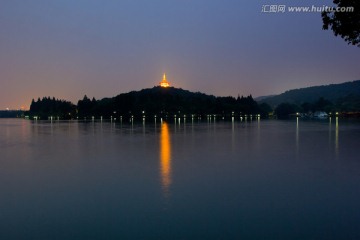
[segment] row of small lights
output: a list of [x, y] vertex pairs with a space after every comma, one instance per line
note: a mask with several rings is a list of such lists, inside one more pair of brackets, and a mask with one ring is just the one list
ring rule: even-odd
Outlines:
[[[53, 120], [55, 119], [60, 120], [60, 117], [58, 116], [56, 117], [50, 116], [49, 115], [48, 120]], [[212, 117], [216, 118], [219, 115], [213, 114], [209, 114], [208, 113], [207, 118], [211, 118]], [[260, 118], [261, 116], [260, 114], [256, 114], [254, 115], [250, 114], [249, 117], [252, 118], [252, 117], [256, 117]], [[34, 120], [38, 120], [41, 118], [37, 116], [34, 116], [33, 118]], [[244, 116], [246, 118], [249, 116], [247, 115], [246, 114], [240, 117], [241, 120]], [[115, 118], [112, 116], [109, 118], [116, 121], [117, 118]], [[296, 116], [300, 116], [300, 113], [298, 112], [297, 111]], [[134, 116], [132, 114], [130, 118], [133, 120]], [[95, 116], [92, 116], [91, 119], [94, 120], [95, 120]], [[184, 114], [183, 117], [185, 118], [188, 116]], [[338, 111], [337, 113], [336, 111], [335, 115], [339, 115]], [[147, 118], [145, 117], [147, 116], [143, 115], [143, 119]], [[29, 119], [29, 116], [25, 116], [25, 118]], [[177, 116], [175, 113], [174, 118], [178, 117]], [[191, 117], [194, 118], [194, 114], [192, 114]], [[157, 115], [154, 115], [154, 118], [157, 118]], [[103, 118], [101, 115], [100, 119], [103, 120]], [[122, 116], [120, 116], [120, 120], [122, 120]], [[329, 115], [333, 114], [330, 111]], [[234, 116], [234, 112], [233, 111], [232, 116]], [[201, 119], [201, 117], [198, 117], [198, 119]], [[87, 118], [85, 117], [84, 119], [86, 120]], [[144, 114], [144, 110], [142, 113]], [[168, 117], [167, 114], [166, 117]], [[79, 119], [79, 117], [76, 118]], [[224, 117], [221, 118], [224, 119]]]
[[[301, 115], [298, 111], [296, 114], [296, 116], [300, 116]], [[339, 115], [339, 112], [336, 112], [335, 115]], [[332, 112], [329, 112], [329, 115], [332, 115]]]
[[[60, 117], [58, 116], [56, 117], [50, 116], [49, 115], [48, 120], [53, 120], [55, 119], [60, 120]], [[213, 118], [215, 118], [220, 115], [212, 114], [213, 115], [209, 114], [208, 113], [207, 118], [215, 117]], [[256, 114], [254, 115], [250, 114], [249, 116], [250, 118], [255, 117], [256, 117], [260, 118], [260, 114]], [[34, 120], [38, 120], [41, 118], [37, 116], [34, 116], [33, 118]], [[110, 117], [111, 122], [113, 120], [117, 121], [116, 120], [118, 119], [111, 116]], [[133, 120], [134, 116], [135, 115], [131, 115], [131, 120]], [[188, 116], [185, 114], [184, 113], [183, 118], [185, 118]], [[94, 120], [95, 120], [95, 116], [92, 116], [91, 119]], [[195, 115], [193, 114], [191, 116], [193, 119]], [[147, 118], [145, 117], [147, 116], [143, 115], [143, 119]], [[177, 118], [177, 116], [175, 113], [174, 118]], [[249, 115], [244, 115], [245, 118], [249, 117], [247, 116]], [[154, 115], [154, 118], [157, 118], [157, 115]], [[103, 120], [103, 118], [101, 115], [100, 119]], [[232, 116], [234, 116], [234, 112], [232, 112]], [[122, 120], [122, 116], [120, 116], [120, 120]], [[29, 116], [24, 117], [27, 118], [29, 118]], [[244, 116], [239, 117], [242, 119], [243, 117]], [[144, 114], [145, 112], [143, 111], [142, 113]], [[86, 120], [87, 118], [85, 117], [84, 119]], [[201, 117], [197, 117], [200, 119], [201, 119]], [[165, 116], [168, 117], [168, 115]], [[76, 118], [79, 119], [79, 117]], [[225, 118], [223, 117], [222, 117], [223, 119]]]

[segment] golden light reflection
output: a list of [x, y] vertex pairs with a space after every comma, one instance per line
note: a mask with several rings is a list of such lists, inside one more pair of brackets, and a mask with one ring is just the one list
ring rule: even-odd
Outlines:
[[168, 125], [167, 123], [162, 123], [161, 127], [160, 142], [160, 162], [161, 182], [164, 194], [167, 195], [169, 194], [169, 188], [171, 184], [172, 180], [171, 179], [171, 147], [169, 130]]

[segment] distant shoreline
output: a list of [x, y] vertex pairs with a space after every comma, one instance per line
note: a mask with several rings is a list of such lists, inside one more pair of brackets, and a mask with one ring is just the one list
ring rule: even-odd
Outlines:
[[0, 110], [0, 118], [23, 118], [25, 113], [25, 111], [23, 110]]

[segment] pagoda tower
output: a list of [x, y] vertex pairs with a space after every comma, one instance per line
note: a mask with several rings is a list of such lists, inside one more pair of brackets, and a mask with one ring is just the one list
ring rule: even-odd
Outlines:
[[159, 83], [160, 87], [165, 87], [163, 88], [170, 87], [170, 83], [166, 80], [166, 74], [164, 73], [162, 81]]

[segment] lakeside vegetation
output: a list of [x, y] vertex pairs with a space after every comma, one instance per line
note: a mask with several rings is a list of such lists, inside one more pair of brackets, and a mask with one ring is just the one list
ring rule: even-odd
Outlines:
[[24, 117], [24, 111], [22, 110], [0, 110], [0, 118], [17, 118]]
[[166, 88], [160, 87], [140, 90], [127, 93], [123, 93], [111, 98], [104, 98], [100, 100], [91, 99], [85, 95], [76, 105], [68, 101], [48, 97], [40, 98], [37, 101], [33, 100], [30, 106], [29, 115], [32, 118], [48, 119], [51, 116], [62, 119], [68, 119], [101, 118], [108, 119], [118, 117], [130, 118], [132, 117], [139, 118], [144, 116], [173, 117], [176, 115], [181, 116], [187, 115], [202, 116], [211, 114], [225, 117], [236, 115], [260, 115], [266, 118], [271, 109], [266, 103], [258, 104], [251, 96], [239, 96], [236, 98], [230, 96], [226, 97], [217, 97], [198, 92], [194, 93], [183, 89], [170, 87]]
[[314, 103], [322, 97], [323, 98], [334, 103], [338, 101], [351, 101], [355, 100], [354, 97], [360, 97], [360, 80], [356, 80], [358, 81], [347, 82], [339, 84], [333, 84], [320, 86], [316, 86], [289, 90], [282, 93], [274, 96], [264, 97], [258, 102], [262, 103], [263, 102], [268, 104], [274, 108], [278, 105], [286, 102], [291, 104], [295, 104], [299, 106], [306, 102], [310, 103]]
[[268, 97], [264, 97], [258, 102], [269, 104], [274, 110], [274, 115], [280, 118], [285, 118], [297, 114], [303, 116], [311, 116], [316, 112], [324, 112], [330, 115], [336, 113], [349, 116], [349, 115], [358, 116], [360, 115], [360, 80], [356, 81], [338, 84], [334, 84], [323, 86], [318, 86], [298, 89], [290, 90], [278, 95]]
[[222, 117], [253, 115], [259, 115], [263, 118], [273, 117], [278, 118], [287, 118], [293, 116], [300, 116], [311, 117], [317, 112], [323, 112], [330, 115], [337, 113], [343, 115], [360, 116], [360, 80], [338, 84], [323, 86], [310, 87], [301, 89], [290, 90], [278, 95], [268, 97], [264, 97], [258, 102], [253, 99], [251, 95], [234, 97], [218, 97], [198, 92], [192, 92], [178, 88], [170, 87], [166, 88], [158, 87], [123, 93], [111, 98], [104, 98], [99, 100], [85, 96], [75, 104], [65, 100], [60, 100], [53, 97], [43, 97], [42, 99], [32, 100], [29, 112], [26, 114], [31, 118], [47, 119], [50, 117], [61, 119], [80, 119], [101, 118], [108, 119], [121, 117], [126, 118], [137, 118], [158, 116], [163, 118], [188, 115], [203, 117], [207, 115], [216, 115]]

